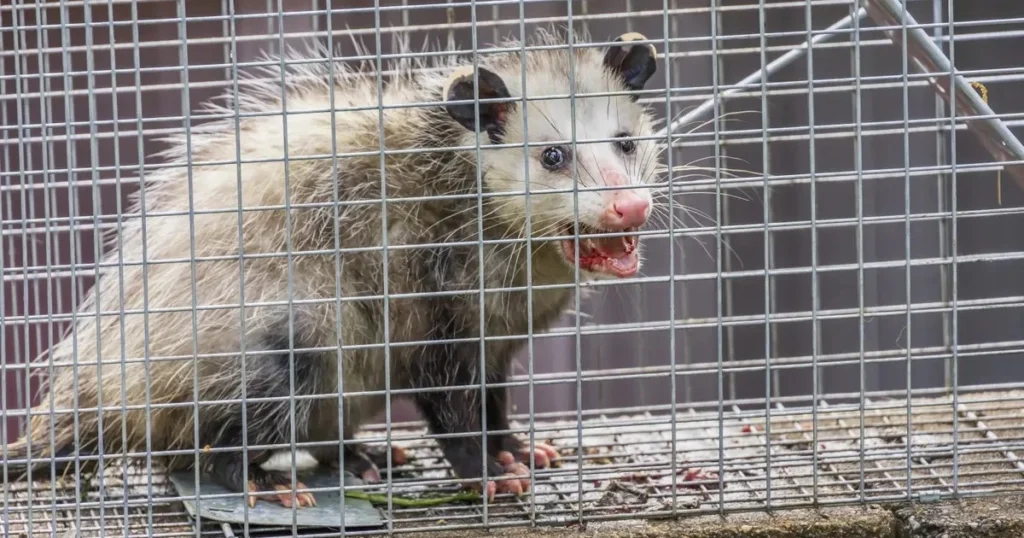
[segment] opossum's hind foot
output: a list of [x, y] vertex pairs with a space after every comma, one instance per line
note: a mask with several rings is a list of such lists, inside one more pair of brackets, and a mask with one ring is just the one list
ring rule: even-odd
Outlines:
[[[291, 508], [293, 503], [293, 491], [291, 487], [291, 478], [289, 473], [268, 472], [256, 466], [250, 466], [248, 487], [249, 491], [248, 503], [250, 507], [254, 507], [257, 500], [261, 498], [267, 501], [269, 496], [275, 499], [286, 508]], [[294, 498], [297, 507], [316, 506], [315, 496], [309, 491], [301, 491], [309, 488], [297, 479]]]
[[[248, 503], [250, 507], [254, 507], [257, 500], [261, 498], [273, 497], [286, 508], [292, 508], [293, 492], [290, 486], [290, 478], [272, 473], [267, 473], [272, 480], [263, 482], [253, 480], [249, 481], [249, 492]], [[309, 488], [301, 482], [296, 481], [295, 498], [297, 507], [316, 506], [315, 496], [311, 492], [301, 491]], [[276, 481], [285, 483], [275, 483], [270, 489], [263, 486]], [[275, 493], [267, 493], [271, 488]]]
[[[247, 466], [248, 476], [248, 496], [247, 501], [250, 507], [254, 507], [257, 500], [268, 500], [275, 499], [289, 509], [292, 505], [291, 472], [266, 471], [258, 463], [259, 458], [252, 462], [246, 462], [240, 454], [223, 453], [216, 455], [207, 467], [213, 479], [233, 491], [242, 492], [246, 490], [243, 478], [243, 466]], [[301, 491], [309, 488], [302, 483], [296, 480], [295, 501], [296, 507], [316, 506], [315, 498], [311, 492]]]

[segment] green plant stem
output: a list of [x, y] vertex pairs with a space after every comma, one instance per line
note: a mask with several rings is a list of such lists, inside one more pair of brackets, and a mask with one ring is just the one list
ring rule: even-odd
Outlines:
[[[411, 498], [392, 496], [391, 501], [393, 505], [406, 508], [418, 508], [429, 507], [462, 502], [471, 502], [481, 500], [479, 492], [463, 492], [451, 495], [420, 498]], [[346, 497], [368, 501], [374, 504], [387, 504], [389, 497], [385, 494], [374, 494], [358, 491], [348, 491], [344, 493]]]

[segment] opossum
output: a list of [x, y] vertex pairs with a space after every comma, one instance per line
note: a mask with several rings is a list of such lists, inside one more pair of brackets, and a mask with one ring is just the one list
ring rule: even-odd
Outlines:
[[[506, 387], [479, 387], [504, 382], [525, 338], [480, 340], [548, 329], [570, 305], [577, 271], [582, 279], [615, 279], [637, 275], [642, 259], [637, 232], [650, 218], [662, 147], [651, 136], [658, 121], [637, 96], [657, 70], [656, 49], [641, 34], [625, 33], [608, 46], [567, 48], [568, 32], [540, 29], [527, 40], [525, 59], [515, 38], [500, 44], [505, 51], [460, 58], [401, 64], [378, 85], [378, 66], [333, 66], [324, 47], [285, 53], [286, 62], [240, 84], [240, 93], [207, 107], [226, 116], [167, 139], [170, 149], [159, 155], [173, 165], [152, 172], [105, 259], [104, 272], [80, 308], [72, 329], [50, 352], [52, 372], [25, 436], [8, 445], [8, 465], [26, 470], [30, 446], [33, 472], [49, 471], [52, 458], [65, 470], [77, 456], [159, 451], [168, 470], [192, 469], [197, 457], [202, 471], [231, 491], [269, 497], [287, 506], [316, 504], [312, 493], [293, 491], [291, 473], [282, 471], [282, 445], [311, 443], [299, 465], [338, 465], [343, 449], [345, 471], [375, 481], [387, 454], [360, 444], [337, 445], [385, 408], [384, 389], [454, 389], [408, 392], [432, 433], [441, 436], [489, 430], [485, 448], [479, 434], [439, 438], [438, 443], [456, 475], [486, 490], [487, 497], [530, 490], [529, 457], [541, 468], [558, 455], [544, 443], [531, 453], [509, 430]], [[528, 315], [528, 275], [534, 286], [563, 284], [532, 290], [532, 321]], [[523, 68], [527, 97], [553, 97], [523, 102]], [[378, 91], [383, 105], [427, 104], [379, 109]], [[575, 185], [610, 189], [572, 191]]]

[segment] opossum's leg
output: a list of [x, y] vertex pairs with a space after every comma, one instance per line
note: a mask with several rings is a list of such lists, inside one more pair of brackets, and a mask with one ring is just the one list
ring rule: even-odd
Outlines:
[[[387, 467], [387, 452], [384, 448], [373, 447], [360, 443], [345, 445], [345, 451], [346, 464], [350, 454], [367, 460], [379, 468]], [[337, 469], [340, 463], [337, 449], [321, 449], [317, 454], [317, 460], [330, 465]], [[392, 444], [391, 449], [391, 463], [395, 466], [405, 465], [409, 460], [409, 456], [403, 447]]]
[[[371, 465], [376, 469], [387, 468], [388, 464], [388, 451], [383, 448], [373, 447], [359, 443], [346, 446], [346, 463], [350, 456], [367, 461]], [[392, 445], [390, 450], [391, 454], [391, 464], [394, 466], [400, 466], [408, 463], [408, 457], [405, 451], [402, 447], [396, 445]]]
[[[387, 458], [388, 453], [384, 448], [371, 447], [362, 443], [346, 443], [344, 445], [344, 456], [345, 470], [362, 479], [366, 482], [376, 482], [380, 480], [381, 474], [379, 469], [386, 468], [388, 463]], [[333, 469], [339, 469], [341, 462], [338, 447], [320, 446], [310, 450], [311, 454], [320, 464], [325, 465]], [[406, 464], [409, 459], [404, 449], [399, 446], [391, 445], [391, 465], [398, 466]], [[351, 439], [355, 434], [353, 430], [344, 433], [344, 439]]]
[[[502, 464], [508, 466], [513, 464], [517, 461], [523, 461], [528, 467], [531, 454], [528, 444], [523, 442], [511, 433], [488, 435], [489, 454], [496, 458]], [[489, 430], [503, 431], [510, 429], [507, 412], [507, 387], [503, 386], [487, 387], [487, 422]], [[532, 453], [535, 468], [548, 468], [558, 457], [558, 452], [548, 444], [535, 441]], [[506, 377], [493, 378], [488, 382], [497, 383], [505, 383]]]
[[[201, 426], [203, 442], [215, 447], [242, 446], [244, 433], [250, 444], [263, 445], [287, 443], [291, 434], [299, 441], [307, 439], [310, 422], [310, 403], [297, 401], [291, 404], [284, 402], [274, 403], [250, 402], [245, 406], [247, 432], [242, 427], [240, 406], [233, 404], [217, 411], [212, 408]], [[246, 358], [246, 398], [291, 397], [313, 393], [322, 363], [314, 353], [290, 351], [288, 331], [269, 332], [258, 337], [264, 350], [279, 352]], [[213, 465], [203, 464], [220, 484], [240, 492], [248, 485], [250, 492], [248, 503], [254, 505], [258, 497], [264, 497], [268, 491], [284, 506], [291, 507], [293, 494], [297, 507], [314, 506], [316, 502], [312, 492], [292, 491], [292, 474], [289, 461], [288, 469], [263, 468], [279, 451], [264, 450], [249, 452], [247, 459], [240, 452], [211, 454]], [[237, 370], [228, 370], [238, 364], [232, 361], [212, 366], [215, 372], [226, 379], [242, 373]], [[294, 339], [296, 348], [313, 347], [301, 329]], [[205, 399], [213, 399], [221, 388], [211, 388]], [[248, 484], [243, 483], [243, 469], [248, 471]], [[297, 491], [308, 488], [300, 482], [296, 482]], [[290, 386], [292, 372], [294, 372], [294, 387]]]
[[[382, 449], [372, 448], [360, 443], [346, 444], [344, 448], [344, 458], [345, 470], [360, 478], [367, 483], [375, 483], [381, 481], [381, 476], [380, 468], [387, 468], [387, 452]], [[337, 450], [324, 450], [318, 460], [329, 465], [336, 470], [341, 466]], [[392, 446], [392, 464], [396, 466], [405, 464], [408, 460], [403, 449], [397, 446]]]
[[[243, 458], [241, 453], [226, 452], [213, 454], [209, 459], [206, 467], [211, 477], [217, 482], [228, 489], [240, 492], [245, 491], [243, 469], [248, 468], [248, 505], [253, 507], [259, 497], [273, 496], [285, 507], [292, 507], [291, 473], [285, 473], [266, 471], [260, 466], [271, 454], [250, 455], [249, 462]], [[316, 505], [315, 496], [310, 492], [302, 492], [308, 487], [297, 479], [296, 484], [295, 497], [298, 508]], [[275, 493], [263, 493], [271, 491]]]
[[[359, 451], [378, 467], [382, 468], [387, 467], [388, 461], [387, 450], [383, 448], [367, 446], [369, 445], [358, 444], [352, 447]], [[390, 448], [391, 456], [391, 463], [396, 466], [405, 465], [410, 460], [405, 450], [400, 446], [392, 444]]]
[[[510, 465], [504, 465], [492, 454], [485, 454], [481, 439], [476, 436], [462, 437], [445, 437], [438, 440], [442, 451], [458, 476], [463, 479], [477, 479], [483, 476], [483, 466], [486, 461], [488, 480], [485, 493], [491, 501], [497, 493], [513, 493], [518, 495], [530, 490], [529, 468], [515, 461]], [[468, 433], [481, 431], [481, 413], [478, 389], [448, 391], [432, 391], [420, 393], [416, 396], [416, 402], [431, 431], [436, 434]], [[472, 367], [447, 365], [450, 377], [445, 381], [455, 385], [468, 385], [473, 383]]]

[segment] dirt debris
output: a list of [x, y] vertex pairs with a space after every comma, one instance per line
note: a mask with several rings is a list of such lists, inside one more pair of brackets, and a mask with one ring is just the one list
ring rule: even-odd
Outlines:
[[[716, 516], [686, 517], [668, 521], [630, 520], [588, 524], [584, 526], [560, 527], [514, 528], [495, 530], [487, 534], [495, 538], [528, 538], [536, 536], [566, 537], [635, 538], [896, 538], [896, 519], [891, 511], [875, 508], [845, 508], [819, 511], [803, 510], [781, 512], [774, 517], [761, 513], [737, 514], [723, 518]], [[480, 535], [472, 531], [460, 532], [435, 532], [428, 536], [448, 538], [467, 538]], [[412, 534], [418, 538], [427, 538], [427, 534]]]
[[897, 538], [1005, 538], [1024, 536], [1024, 496], [1016, 496], [971, 499], [958, 502], [948, 502], [897, 507], [893, 512], [899, 523], [900, 534], [896, 534]]

